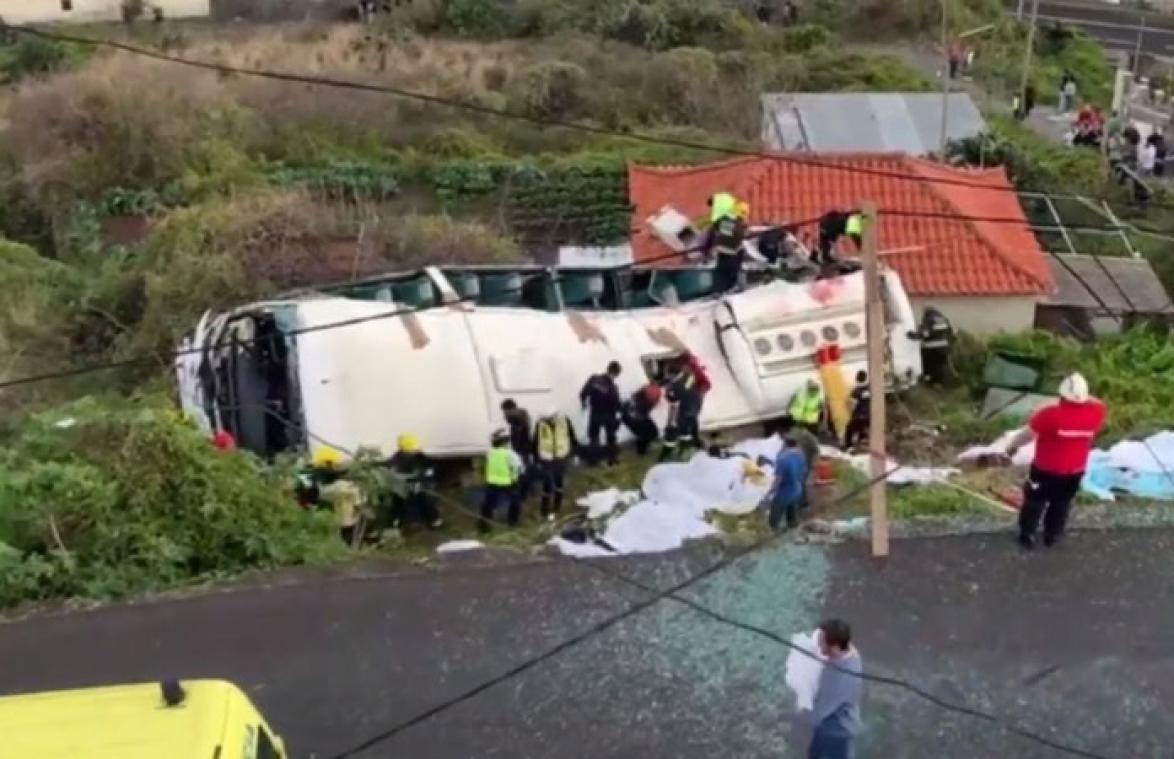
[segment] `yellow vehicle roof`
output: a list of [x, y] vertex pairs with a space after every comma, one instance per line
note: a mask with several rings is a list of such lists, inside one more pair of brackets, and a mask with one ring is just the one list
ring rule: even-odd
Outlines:
[[[57, 759], [61, 757], [85, 757], [89, 759], [156, 759], [160, 757], [211, 759], [223, 739], [230, 709], [252, 706], [236, 686], [227, 681], [181, 681], [186, 696], [181, 704], [170, 708], [165, 705], [159, 683], [128, 685], [50, 692], [0, 698], [3, 754], [24, 759]], [[237, 756], [235, 746], [225, 746], [220, 756]]]

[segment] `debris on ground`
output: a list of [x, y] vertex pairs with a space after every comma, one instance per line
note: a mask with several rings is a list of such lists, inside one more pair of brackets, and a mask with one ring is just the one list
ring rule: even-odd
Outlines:
[[481, 550], [485, 548], [484, 544], [476, 540], [452, 540], [437, 546], [436, 551], [439, 554], [445, 554], [458, 553], [476, 550]]

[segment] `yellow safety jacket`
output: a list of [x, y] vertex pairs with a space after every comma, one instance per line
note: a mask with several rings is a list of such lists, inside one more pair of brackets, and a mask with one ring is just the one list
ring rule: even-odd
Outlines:
[[570, 455], [571, 447], [569, 424], [565, 416], [560, 415], [553, 418], [546, 418], [539, 421], [537, 431], [537, 455], [540, 460], [549, 461], [563, 459]]
[[845, 230], [848, 235], [862, 235], [863, 231], [863, 217], [859, 214], [851, 214], [847, 220]]
[[487, 485], [507, 487], [514, 484], [514, 469], [511, 459], [511, 452], [509, 447], [494, 447], [486, 454], [485, 467], [485, 481]]
[[330, 503], [333, 508], [338, 527], [352, 527], [357, 524], [365, 506], [362, 490], [355, 483], [344, 480], [338, 480], [333, 483], [322, 487], [320, 491], [321, 496]]
[[805, 389], [796, 393], [791, 402], [789, 409], [790, 416], [797, 422], [801, 424], [815, 424], [819, 421], [823, 405], [823, 397], [821, 392], [810, 392]]
[[716, 193], [712, 198], [712, 203], [710, 215], [710, 223], [715, 222], [722, 218], [727, 216], [732, 218], [736, 216], [737, 200], [731, 193]]

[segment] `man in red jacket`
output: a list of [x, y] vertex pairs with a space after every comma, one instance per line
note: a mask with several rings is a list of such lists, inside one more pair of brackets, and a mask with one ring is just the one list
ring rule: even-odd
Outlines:
[[1054, 546], [1064, 532], [1072, 502], [1080, 487], [1093, 441], [1105, 422], [1106, 410], [1103, 403], [1090, 395], [1087, 381], [1076, 372], [1060, 384], [1060, 402], [1038, 409], [1030, 419], [1029, 426], [1012, 440], [1007, 451], [1012, 458], [1019, 448], [1035, 439], [1036, 449], [1028, 478], [1024, 485], [1024, 499], [1019, 518], [1019, 543], [1028, 550], [1035, 546], [1037, 528], [1042, 516], [1044, 524], [1043, 539], [1046, 546]]

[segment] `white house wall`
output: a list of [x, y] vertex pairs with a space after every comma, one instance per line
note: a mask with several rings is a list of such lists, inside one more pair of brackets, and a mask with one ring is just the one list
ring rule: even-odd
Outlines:
[[989, 335], [1001, 332], [1017, 332], [1033, 328], [1035, 318], [1035, 310], [1038, 298], [1031, 296], [1005, 297], [945, 297], [932, 296], [911, 298], [912, 304], [919, 319], [927, 306], [935, 306], [948, 318], [955, 329], [978, 335]]
[[[71, 22], [82, 23], [121, 20], [121, 0], [72, 0], [71, 4], [59, 0], [0, 0], [0, 16], [8, 23], [30, 23]], [[157, 6], [162, 7], [165, 18], [208, 17], [211, 9], [211, 0], [148, 0], [147, 7]], [[67, 5], [71, 6], [72, 10], [64, 10]]]

